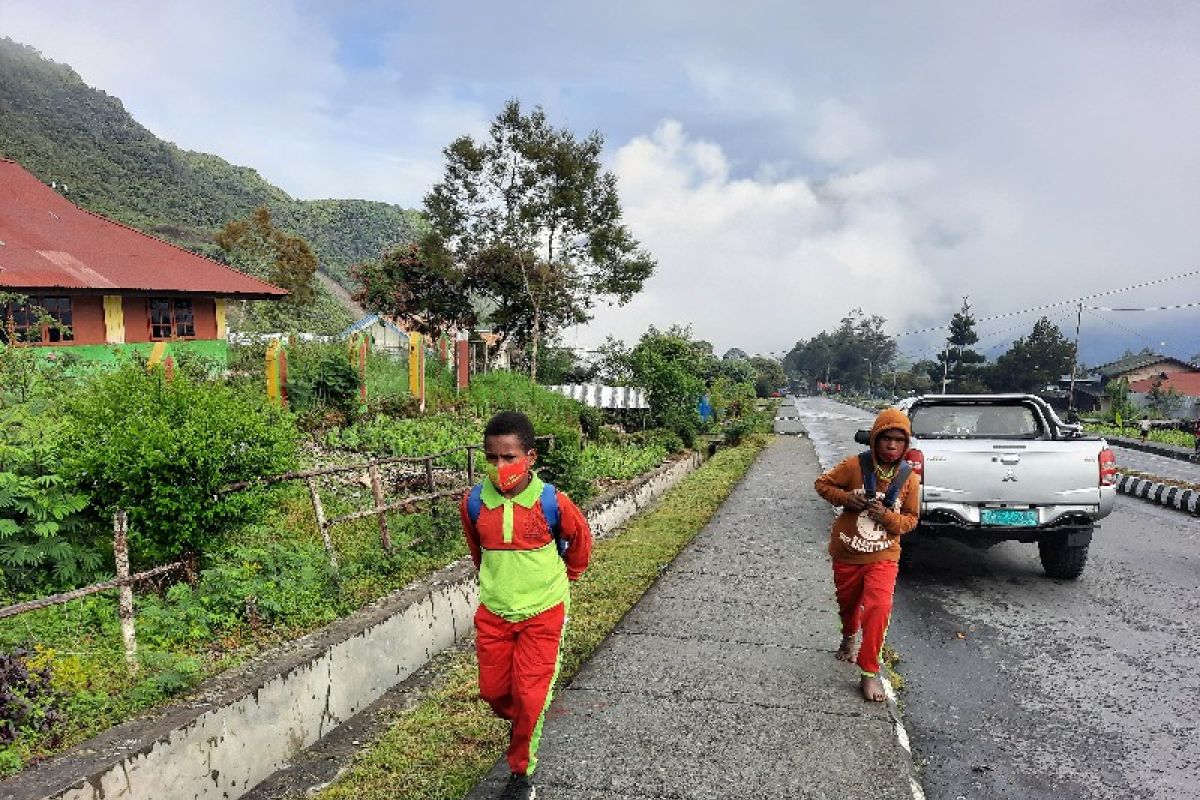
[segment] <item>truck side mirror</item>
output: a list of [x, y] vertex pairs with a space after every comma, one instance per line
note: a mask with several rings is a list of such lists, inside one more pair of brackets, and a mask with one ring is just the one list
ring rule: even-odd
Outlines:
[[859, 444], [864, 445], [870, 445], [870, 432], [867, 430], [863, 430], [859, 429], [854, 436], [854, 441]]

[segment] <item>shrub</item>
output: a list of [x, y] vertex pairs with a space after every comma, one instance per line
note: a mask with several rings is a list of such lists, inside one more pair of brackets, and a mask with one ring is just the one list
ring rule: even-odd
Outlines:
[[350, 354], [345, 343], [305, 343], [288, 347], [287, 389], [289, 405], [295, 412], [302, 413], [324, 406], [331, 408], [348, 417], [353, 415], [360, 403], [360, 377], [350, 358]]
[[[360, 420], [347, 428], [331, 430], [325, 436], [327, 446], [378, 454], [404, 456], [416, 456], [439, 452], [463, 446], [480, 444], [482, 427], [476, 420], [452, 415], [437, 415], [399, 419], [382, 415]], [[445, 462], [466, 469], [465, 453], [456, 455]]]
[[725, 427], [725, 439], [728, 444], [736, 446], [753, 435], [769, 433], [772, 429], [773, 418], [771, 414], [760, 411], [746, 412], [740, 417], [730, 420]]
[[660, 464], [667, 455], [666, 449], [659, 445], [652, 445], [641, 447], [631, 445], [617, 446], [593, 445], [584, 449], [581, 458], [581, 468], [584, 479], [590, 481], [605, 478], [624, 480], [635, 478]]
[[217, 494], [226, 483], [284, 471], [294, 464], [297, 433], [289, 414], [268, 404], [258, 393], [235, 390], [221, 384], [196, 384], [181, 376], [167, 382], [160, 370], [147, 371], [127, 365], [118, 371], [97, 377], [86, 390], [68, 402], [69, 421], [62, 446], [64, 474], [89, 490], [98, 515], [121, 507], [129, 513], [131, 554], [139, 563], [157, 563], [188, 551], [201, 552], [222, 539], [227, 528], [257, 518], [266, 506], [267, 493], [253, 490], [224, 495]]
[[23, 736], [32, 736], [54, 740], [57, 736], [57, 730], [64, 718], [60, 708], [61, 694], [52, 688], [52, 676], [49, 667], [35, 668], [28, 663], [29, 652], [20, 648], [0, 654], [0, 749], [10, 746]]
[[629, 441], [636, 445], [645, 447], [654, 446], [660, 447], [668, 454], [678, 452], [684, 448], [684, 443], [676, 432], [668, 429], [655, 428], [650, 430], [636, 432], [629, 435]]
[[260, 546], [234, 546], [211, 560], [212, 565], [202, 570], [197, 587], [177, 583], [167, 591], [165, 599], [146, 597], [138, 616], [139, 636], [153, 647], [167, 649], [205, 640], [215, 632], [231, 629], [247, 623], [292, 626], [327, 621], [333, 617], [331, 598], [336, 594], [334, 578], [323, 549], [313, 542], [283, 544], [273, 542]]
[[0, 409], [0, 577], [9, 590], [36, 590], [52, 591], [73, 586], [94, 576], [103, 563], [104, 539], [86, 526], [87, 495], [62, 477], [55, 451], [63, 423], [46, 415], [33, 416], [22, 407]]
[[663, 333], [652, 326], [628, 355], [627, 360], [634, 384], [645, 388], [649, 399], [651, 420], [656, 426], [674, 430], [688, 447], [692, 447], [700, 424], [698, 401], [704, 393], [704, 385], [701, 377], [705, 371], [705, 363], [702, 352], [692, 340], [689, 328], [672, 327]]

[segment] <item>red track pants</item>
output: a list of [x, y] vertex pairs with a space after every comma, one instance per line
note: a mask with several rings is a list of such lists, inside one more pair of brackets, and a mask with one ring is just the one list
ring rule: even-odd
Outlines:
[[560, 658], [560, 645], [565, 625], [565, 605], [561, 604], [521, 622], [508, 622], [480, 604], [475, 615], [476, 644], [479, 666], [479, 686], [481, 698], [490, 705], [496, 714], [512, 723], [507, 759], [511, 773], [532, 774], [536, 766], [536, 753], [540, 739], [544, 712], [550, 701], [552, 685], [558, 673]]
[[867, 564], [852, 564], [833, 562], [834, 582], [841, 620], [843, 636], [852, 636], [861, 629], [862, 639], [858, 652], [857, 663], [863, 674], [875, 675], [879, 673], [881, 653], [891, 613], [894, 590], [899, 565], [897, 561], [885, 560]]

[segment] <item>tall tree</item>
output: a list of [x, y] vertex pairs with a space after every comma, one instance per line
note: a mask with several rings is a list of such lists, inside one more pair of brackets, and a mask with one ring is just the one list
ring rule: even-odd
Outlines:
[[273, 224], [271, 212], [264, 206], [259, 206], [248, 217], [230, 222], [215, 236], [216, 243], [226, 253], [231, 265], [244, 272], [269, 281], [290, 293], [286, 301], [301, 307], [312, 301], [315, 293], [313, 282], [318, 263], [308, 243], [300, 237], [287, 234]]
[[692, 340], [690, 327], [674, 326], [663, 332], [652, 325], [628, 354], [627, 361], [632, 382], [646, 390], [650, 407], [650, 416], [655, 425], [676, 431], [690, 447], [700, 424], [697, 404], [704, 391], [704, 384], [701, 377], [706, 367], [703, 349]]
[[754, 378], [755, 393], [759, 397], [768, 397], [774, 392], [786, 386], [788, 379], [779, 361], [775, 359], [757, 356], [749, 360], [755, 371]]
[[1007, 391], [1028, 392], [1056, 382], [1062, 375], [1069, 373], [1074, 359], [1075, 347], [1048, 318], [1042, 317], [1036, 322], [1029, 336], [1017, 339], [985, 374], [986, 382], [993, 391]]
[[526, 115], [516, 100], [508, 102], [492, 124], [488, 138], [479, 142], [464, 135], [444, 149], [446, 164], [443, 180], [425, 197], [425, 206], [437, 241], [467, 274], [469, 287], [494, 303], [493, 327], [496, 332], [531, 349], [530, 375], [536, 375], [539, 342], [565, 325], [590, 319], [590, 311], [597, 299], [623, 304], [641, 289], [656, 263], [623, 226], [615, 176], [601, 170], [602, 137], [596, 131], [579, 141], [571, 131], [552, 127], [539, 106]]
[[896, 357], [897, 347], [895, 341], [882, 330], [887, 321], [879, 315], [867, 315], [860, 309], [856, 308], [848, 312], [834, 332], [823, 331], [808, 341], [800, 340], [784, 358], [783, 367], [789, 377], [854, 385], [864, 388], [888, 370]]
[[282, 301], [239, 301], [229, 306], [229, 325], [231, 330], [250, 332], [302, 331], [325, 334], [338, 333], [353, 321], [351, 314], [326, 288], [314, 280], [318, 262], [310, 246], [302, 237], [286, 233], [275, 225], [270, 211], [265, 207], [259, 207], [246, 217], [227, 223], [215, 238], [227, 263], [239, 270], [266, 280], [289, 291], [289, 296]]
[[986, 360], [985, 356], [970, 348], [979, 341], [975, 328], [975, 319], [971, 312], [968, 298], [964, 297], [962, 307], [953, 316], [950, 323], [950, 331], [944, 350], [937, 355], [939, 367], [937, 373], [930, 376], [938, 386], [946, 385], [949, 391], [964, 393], [980, 392], [986, 388], [980, 379], [983, 365]]
[[475, 313], [466, 294], [462, 275], [445, 264], [429, 257], [416, 245], [407, 245], [388, 251], [376, 262], [357, 265], [351, 270], [358, 287], [352, 298], [371, 311], [396, 318], [406, 330], [435, 336], [455, 327], [468, 327], [474, 324]]

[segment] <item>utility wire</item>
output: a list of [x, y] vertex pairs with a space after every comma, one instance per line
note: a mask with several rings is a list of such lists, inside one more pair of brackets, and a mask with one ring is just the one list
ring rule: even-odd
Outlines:
[[[974, 321], [978, 323], [1016, 316], [1066, 306], [1077, 306], [1085, 300], [1093, 299], [1157, 285], [1184, 278], [1200, 275], [1200, 270], [1195, 270], [1184, 273], [1135, 284], [1127, 287], [1085, 295], [1079, 298], [1041, 305], [1017, 311], [1007, 312], [978, 318]], [[895, 338], [947, 329], [951, 326], [946, 324], [913, 330], [895, 334]], [[1178, 307], [1191, 307], [1197, 303]]]

